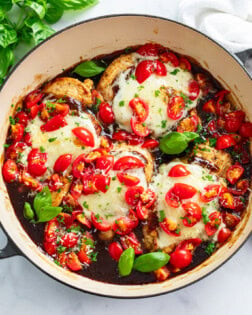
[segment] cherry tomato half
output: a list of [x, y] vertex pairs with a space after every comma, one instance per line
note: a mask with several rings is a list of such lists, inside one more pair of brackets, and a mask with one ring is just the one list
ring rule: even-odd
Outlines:
[[209, 203], [207, 202], [209, 202], [214, 199], [219, 195], [220, 191], [220, 185], [212, 184], [205, 187], [204, 188], [204, 192], [202, 192], [200, 193], [200, 197], [201, 201]]
[[241, 220], [237, 215], [232, 214], [228, 212], [222, 212], [223, 220], [227, 227], [233, 230], [238, 224]]
[[137, 66], [135, 72], [136, 79], [140, 85], [141, 84], [145, 81], [145, 80], [149, 78], [152, 73], [154, 73], [155, 69], [155, 68], [154, 64], [152, 60], [143, 60], [145, 61], [141, 61]]
[[232, 112], [231, 112], [225, 115], [225, 127], [226, 131], [231, 133], [232, 132], [237, 132], [239, 129], [245, 117], [245, 113], [243, 111], [239, 110], [236, 111]]
[[107, 103], [104, 102], [100, 104], [99, 109], [99, 116], [104, 123], [108, 124], [112, 124], [114, 121], [114, 114], [112, 108], [112, 106]]
[[147, 118], [149, 114], [149, 107], [147, 103], [143, 100], [142, 99], [137, 97], [138, 98], [134, 98], [129, 102], [129, 106], [130, 106], [132, 110], [134, 115], [136, 116], [138, 121], [140, 122], [144, 122]]
[[221, 216], [220, 212], [216, 211], [209, 215], [209, 222], [207, 222], [205, 226], [205, 230], [208, 236], [213, 236], [211, 235], [215, 234], [219, 227], [221, 223]]
[[125, 199], [128, 204], [132, 206], [136, 206], [140, 198], [140, 195], [143, 193], [144, 189], [142, 186], [135, 186], [133, 187], [129, 187], [126, 192], [125, 195]]
[[23, 125], [19, 123], [14, 124], [16, 125], [11, 125], [11, 137], [14, 141], [15, 142], [19, 142], [23, 137], [24, 133], [24, 129], [25, 129], [24, 125]]
[[72, 252], [67, 255], [66, 263], [67, 267], [73, 271], [78, 271], [82, 269], [82, 266], [80, 261], [77, 255], [73, 252]]
[[176, 268], [182, 269], [190, 265], [192, 261], [192, 255], [190, 251], [185, 249], [177, 249], [179, 250], [175, 250], [172, 254], [171, 252], [170, 259], [170, 264], [174, 266]]
[[145, 140], [141, 147], [142, 148], [153, 149], [159, 146], [159, 142], [157, 140], [153, 139], [148, 139], [146, 140]]
[[98, 190], [104, 193], [108, 190], [110, 183], [111, 178], [108, 176], [107, 176], [100, 174], [95, 174], [92, 180], [94, 184], [97, 189]]
[[122, 141], [126, 141], [131, 145], [136, 145], [141, 144], [145, 141], [144, 140], [143, 138], [136, 135], [135, 134], [120, 130], [118, 131], [113, 133], [112, 138], [113, 140]]
[[169, 235], [176, 237], [180, 236], [181, 234], [180, 229], [178, 227], [177, 223], [174, 222], [167, 218], [163, 218], [165, 219], [163, 221], [159, 223], [160, 227], [164, 230], [163, 231]]
[[18, 176], [19, 172], [18, 173], [18, 168], [16, 162], [10, 159], [9, 159], [4, 163], [2, 171], [4, 179], [7, 183], [9, 183], [16, 180]]
[[35, 148], [31, 150], [28, 156], [28, 172], [32, 175], [36, 177], [36, 176], [40, 176], [44, 174], [45, 173], [47, 169], [45, 165], [47, 160], [47, 153], [43, 153], [39, 151], [41, 150]]
[[156, 277], [157, 280], [160, 281], [165, 281], [169, 277], [171, 273], [170, 272], [166, 266], [164, 266], [154, 271], [154, 273]]
[[182, 177], [190, 175], [191, 173], [185, 166], [181, 164], [176, 164], [178, 165], [173, 166], [170, 170], [168, 174], [169, 177]]
[[242, 195], [246, 193], [248, 189], [249, 185], [249, 181], [245, 179], [243, 179], [238, 181], [235, 188], [228, 188], [228, 191], [234, 195]]
[[184, 70], [191, 71], [191, 64], [188, 60], [187, 58], [183, 57], [182, 56], [179, 60], [179, 67], [183, 69]]
[[26, 108], [30, 108], [38, 103], [43, 97], [43, 92], [42, 94], [40, 90], [35, 90], [31, 92], [25, 97], [24, 102], [26, 106]]
[[59, 156], [57, 160], [55, 162], [54, 167], [54, 171], [60, 173], [60, 172], [64, 172], [70, 165], [72, 160], [72, 154], [64, 154], [60, 156]]
[[29, 119], [27, 114], [23, 111], [18, 112], [15, 116], [15, 120], [16, 122], [21, 124], [25, 126], [23, 127], [26, 127], [28, 123]]
[[183, 209], [185, 210], [186, 214], [183, 219], [183, 222], [184, 226], [188, 227], [192, 227], [193, 226], [200, 220], [202, 216], [202, 212], [201, 208], [197, 203], [193, 202], [188, 202], [183, 204], [182, 205]]
[[176, 96], [172, 97], [168, 104], [167, 111], [167, 113], [168, 117], [174, 120], [178, 120], [183, 115], [184, 107], [185, 109], [185, 104], [183, 98], [180, 96]]
[[96, 160], [96, 169], [98, 169], [103, 170], [106, 175], [113, 167], [114, 161], [114, 156], [110, 155], [106, 155], [104, 156], [98, 157]]
[[199, 124], [199, 120], [197, 116], [195, 115], [193, 115], [185, 118], [181, 121], [180, 122], [177, 128], [177, 131], [180, 132], [194, 132], [196, 131]]
[[150, 130], [146, 127], [145, 123], [141, 122], [140, 122], [133, 116], [131, 119], [130, 123], [131, 125], [132, 130], [137, 136], [144, 137], [148, 136], [150, 134]]
[[223, 243], [229, 238], [232, 233], [230, 229], [226, 227], [224, 227], [219, 231], [218, 236], [218, 241], [219, 243]]
[[241, 136], [246, 138], [251, 137], [252, 137], [252, 123], [250, 122], [246, 122], [242, 124], [239, 130], [239, 132]]
[[173, 192], [173, 188], [171, 188], [166, 194], [165, 199], [166, 203], [171, 207], [176, 208], [178, 208], [180, 204], [180, 200]]
[[67, 125], [67, 123], [64, 118], [64, 117], [60, 115], [56, 115], [49, 120], [43, 125], [41, 125], [40, 130], [41, 128], [42, 132], [49, 132], [57, 130]]
[[131, 156], [126, 156], [119, 158], [115, 163], [112, 170], [120, 170], [122, 171], [130, 169], [141, 168], [145, 166], [143, 162], [138, 158]]
[[222, 193], [221, 194], [219, 197], [219, 201], [222, 207], [230, 209], [235, 209], [234, 196], [229, 192], [226, 191]]
[[179, 65], [179, 61], [177, 57], [174, 53], [170, 52], [165, 52], [160, 55], [160, 60], [165, 63], [171, 63], [174, 67], [178, 67]]
[[71, 248], [77, 245], [78, 240], [78, 236], [77, 234], [73, 232], [69, 232], [62, 236], [61, 241], [61, 245], [68, 248]]
[[157, 56], [159, 51], [159, 45], [151, 43], [147, 43], [149, 44], [146, 44], [137, 49], [137, 53], [143, 56]]
[[205, 103], [204, 104], [202, 108], [202, 110], [208, 113], [213, 113], [214, 115], [216, 111], [215, 107], [215, 103], [213, 99], [210, 100]]
[[221, 135], [217, 140], [216, 145], [216, 149], [221, 150], [226, 149], [230, 147], [235, 145], [236, 144], [235, 141], [231, 135]]
[[121, 235], [126, 235], [130, 233], [136, 226], [136, 225], [135, 221], [132, 220], [128, 217], [121, 217], [117, 219], [116, 219], [112, 225], [112, 228], [115, 233]]
[[199, 86], [197, 82], [198, 81], [192, 80], [189, 83], [188, 87], [189, 95], [189, 99], [193, 101], [194, 100], [198, 97], [200, 90]]
[[145, 207], [141, 201], [138, 201], [136, 208], [136, 214], [139, 220], [143, 220], [143, 221], [147, 219], [148, 217], [149, 211], [148, 213], [148, 208], [146, 206]]
[[143, 192], [140, 196], [141, 201], [144, 205], [146, 208], [150, 208], [154, 203], [156, 200], [156, 195], [154, 191], [149, 188]]
[[244, 168], [240, 165], [236, 164], [238, 165], [233, 165], [229, 167], [226, 173], [226, 177], [228, 181], [232, 184], [235, 184], [240, 178], [244, 172]]
[[94, 227], [98, 230], [103, 231], [107, 231], [111, 229], [111, 225], [103, 218], [98, 214], [95, 215], [92, 211], [91, 216], [91, 220]]
[[87, 129], [83, 127], [77, 127], [73, 129], [72, 130], [73, 134], [85, 145], [90, 147], [94, 147], [95, 143], [93, 134]]
[[140, 183], [140, 179], [132, 175], [131, 175], [124, 173], [117, 173], [118, 181], [119, 179], [120, 183], [122, 183], [127, 186], [135, 186], [139, 184]]
[[123, 251], [122, 246], [117, 242], [113, 242], [109, 244], [108, 249], [109, 253], [112, 258], [113, 259], [117, 261], [118, 261]]
[[192, 238], [190, 239], [184, 240], [179, 243], [176, 248], [176, 250], [180, 249], [192, 251], [203, 242], [202, 241], [200, 238]]
[[73, 176], [77, 178], [81, 178], [84, 175], [85, 171], [85, 154], [81, 154], [75, 159], [72, 166], [72, 170]]
[[129, 235], [125, 235], [120, 237], [120, 241], [124, 250], [125, 250], [131, 247], [132, 248], [134, 249], [136, 255], [139, 255], [143, 253], [142, 246], [141, 248], [141, 244], [138, 240], [135, 234], [136, 233], [131, 232]]
[[183, 199], [187, 199], [191, 198], [197, 193], [197, 189], [190, 185], [182, 183], [175, 183], [172, 189], [173, 194], [179, 198], [180, 200]]

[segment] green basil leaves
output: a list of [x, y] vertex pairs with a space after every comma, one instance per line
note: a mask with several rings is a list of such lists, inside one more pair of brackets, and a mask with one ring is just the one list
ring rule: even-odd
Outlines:
[[165, 153], [168, 154], [172, 155], [181, 153], [187, 148], [190, 141], [194, 140], [199, 137], [199, 134], [198, 134], [194, 132], [182, 132], [184, 133], [176, 132], [171, 132], [167, 134], [167, 135], [160, 139], [160, 150]]
[[105, 70], [105, 68], [98, 65], [93, 61], [85, 61], [77, 66], [74, 70], [74, 72], [78, 74], [83, 77], [92, 77], [97, 75], [101, 73]]
[[126, 249], [121, 255], [118, 264], [119, 274], [122, 276], [128, 276], [131, 272], [133, 267], [134, 261], [135, 253], [134, 249], [130, 247], [131, 248]]

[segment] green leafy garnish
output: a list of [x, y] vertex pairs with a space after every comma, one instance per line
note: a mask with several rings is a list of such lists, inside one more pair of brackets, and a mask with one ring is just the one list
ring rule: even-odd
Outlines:
[[166, 216], [165, 217], [165, 213], [164, 210], [160, 210], [159, 213], [159, 222], [163, 222]]
[[27, 202], [25, 202], [24, 207], [24, 212], [23, 210], [24, 217], [28, 220], [32, 220], [34, 217], [34, 211], [32, 209], [31, 205]]
[[177, 68], [175, 69], [171, 72], [170, 73], [170, 74], [175, 75], [179, 72], [180, 72], [180, 69]]
[[133, 266], [134, 262], [135, 252], [133, 248], [131, 247], [130, 247], [124, 251], [121, 255], [119, 259], [118, 266], [119, 272], [121, 276], [127, 276], [131, 273]]
[[93, 61], [86, 61], [80, 64], [75, 68], [73, 72], [74, 72], [78, 74], [83, 77], [92, 77], [97, 75], [103, 72], [105, 69], [104, 67], [97, 65], [97, 63]]
[[205, 251], [210, 257], [215, 250], [215, 243], [209, 243], [206, 248]]
[[149, 272], [154, 271], [162, 267], [168, 263], [170, 259], [170, 256], [167, 254], [163, 252], [154, 252], [145, 254], [142, 255], [137, 257], [135, 260], [133, 268], [138, 271], [143, 272]]

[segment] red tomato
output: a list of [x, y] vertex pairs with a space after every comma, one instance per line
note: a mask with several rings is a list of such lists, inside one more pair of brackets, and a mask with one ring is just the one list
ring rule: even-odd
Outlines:
[[85, 154], [81, 154], [75, 159], [72, 166], [72, 170], [73, 176], [77, 178], [81, 178], [84, 175], [85, 171]]
[[126, 235], [130, 233], [136, 226], [136, 222], [132, 220], [128, 217], [121, 217], [117, 219], [116, 219], [112, 225], [112, 228], [115, 233], [121, 235]]
[[157, 280], [160, 281], [164, 281], [170, 276], [170, 272], [166, 266], [163, 266], [163, 267], [156, 270], [154, 272], [155, 275]]
[[150, 208], [154, 203], [156, 200], [156, 196], [155, 192], [148, 188], [147, 190], [143, 192], [140, 196], [140, 199], [146, 208]]
[[78, 271], [82, 269], [82, 266], [80, 261], [77, 255], [73, 252], [72, 252], [67, 255], [67, 259], [66, 261], [67, 267], [73, 271]]
[[213, 87], [209, 77], [206, 74], [202, 73], [197, 73], [195, 76], [198, 83], [204, 95], [206, 95], [210, 92], [209, 91], [213, 89]]
[[67, 123], [64, 118], [64, 117], [60, 115], [56, 115], [50, 119], [43, 125], [40, 128], [42, 132], [49, 132], [57, 130], [67, 125]]
[[190, 101], [191, 100], [195, 100], [198, 97], [200, 90], [199, 86], [197, 82], [198, 81], [192, 80], [189, 83], [188, 88]]
[[56, 240], [56, 231], [59, 227], [59, 223], [56, 218], [55, 218], [47, 222], [47, 223], [45, 227], [44, 236], [46, 241], [48, 242], [52, 242]]
[[226, 177], [228, 181], [232, 184], [235, 184], [240, 178], [244, 172], [244, 168], [240, 165], [236, 164], [238, 165], [233, 165], [229, 167], [226, 173]]
[[159, 146], [159, 142], [157, 140], [153, 139], [149, 139], [145, 140], [141, 147], [141, 148], [152, 149], [153, 149]]
[[179, 196], [176, 196], [173, 192], [173, 188], [172, 188], [166, 193], [165, 200], [166, 202], [170, 207], [177, 208], [179, 207], [180, 201], [178, 197]]
[[221, 216], [220, 212], [216, 211], [209, 215], [209, 222], [207, 222], [205, 226], [205, 230], [208, 236], [213, 236], [211, 235], [215, 234], [219, 227], [221, 223]]
[[[61, 212], [56, 218], [56, 219], [59, 223], [60, 220], [60, 224], [66, 225], [64, 226], [68, 228], [73, 224], [73, 218], [70, 214]], [[58, 231], [56, 228], [56, 232]]]
[[54, 171], [60, 173], [60, 172], [64, 172], [70, 165], [72, 160], [72, 154], [64, 154], [60, 156], [56, 161], [54, 165]]
[[143, 56], [157, 56], [159, 51], [159, 45], [151, 43], [147, 43], [149, 44], [146, 44], [137, 49], [137, 53]]
[[96, 159], [100, 157], [104, 154], [106, 155], [107, 153], [107, 151], [103, 149], [97, 148], [99, 149], [96, 149], [92, 151], [86, 155], [85, 162], [90, 163], [94, 162]]
[[177, 225], [177, 224], [173, 222], [169, 219], [165, 217], [163, 221], [159, 223], [160, 227], [164, 230], [163, 231], [169, 235], [176, 237], [180, 236], [181, 234], [180, 230]]
[[233, 194], [236, 195], [242, 195], [246, 193], [248, 189], [249, 185], [249, 184], [248, 180], [244, 179], [242, 180], [241, 180], [236, 184], [236, 188], [228, 188], [228, 191]]
[[216, 149], [221, 150], [226, 149], [230, 147], [235, 145], [235, 142], [233, 138], [231, 137], [233, 136], [227, 135], [221, 135], [217, 140], [216, 145]]
[[92, 133], [87, 129], [83, 127], [77, 127], [73, 129], [72, 130], [72, 131], [77, 138], [82, 141], [84, 145], [91, 147], [94, 147], [95, 143], [94, 141], [94, 137]]
[[[82, 176], [83, 189], [83, 193], [84, 195], [93, 194], [99, 191], [95, 184], [94, 179], [94, 174], [90, 175], [91, 174], [84, 174], [83, 178]], [[101, 178], [101, 184], [98, 179], [98, 184], [96, 183], [98, 186], [104, 184], [104, 182]], [[104, 185], [103, 187], [100, 187], [103, 189]]]
[[70, 232], [62, 236], [61, 241], [61, 245], [65, 246], [63, 247], [71, 248], [77, 245], [78, 239], [78, 235], [76, 233]]
[[99, 116], [104, 123], [108, 124], [112, 124], [114, 121], [114, 114], [112, 108], [112, 106], [107, 103], [104, 102], [100, 104], [99, 109]]
[[240, 221], [241, 219], [237, 216], [228, 212], [222, 212], [223, 218], [223, 220], [227, 227], [233, 230], [237, 225]]
[[184, 217], [182, 223], [183, 221], [184, 226], [188, 227], [192, 227], [193, 226], [200, 220], [202, 216], [202, 212], [201, 208], [197, 203], [193, 202], [189, 202], [182, 204], [183, 209], [185, 210], [186, 214]]
[[168, 174], [168, 176], [173, 177], [182, 177], [187, 176], [191, 174], [191, 172], [187, 170], [187, 169], [184, 165], [180, 164], [176, 164], [178, 165], [173, 166], [170, 170]]
[[137, 66], [135, 72], [136, 80], [137, 80], [139, 84], [143, 83], [145, 80], [149, 78], [152, 73], [154, 73], [155, 69], [155, 66], [152, 60], [143, 60], [145, 61], [141, 61]]
[[30, 133], [25, 133], [24, 138], [25, 139], [23, 139], [25, 143], [29, 146], [32, 146], [32, 142], [31, 135]]
[[120, 170], [122, 171], [130, 169], [141, 168], [145, 166], [143, 162], [139, 159], [135, 157], [131, 156], [126, 156], [119, 158], [115, 163], [112, 170]]
[[105, 155], [107, 156], [102, 156], [97, 158], [96, 161], [96, 168], [104, 171], [105, 175], [106, 174], [113, 168], [114, 160], [114, 156], [110, 155]]
[[132, 206], [136, 206], [140, 198], [140, 195], [143, 193], [144, 189], [142, 186], [135, 186], [133, 187], [129, 187], [126, 192], [125, 195], [125, 199], [128, 204]]
[[196, 131], [199, 124], [199, 120], [197, 116], [196, 115], [192, 115], [192, 116], [187, 117], [182, 120], [179, 124], [177, 128], [177, 132], [194, 132]]
[[122, 183], [127, 186], [135, 186], [139, 184], [140, 180], [140, 179], [134, 176], [124, 173], [117, 173], [118, 180], [119, 180], [121, 184]]
[[243, 111], [239, 110], [233, 112], [231, 112], [225, 115], [225, 129], [228, 130], [226, 131], [231, 133], [233, 132], [237, 132], [239, 129], [245, 117], [245, 113]]
[[183, 98], [180, 96], [176, 96], [172, 97], [168, 104], [167, 111], [167, 113], [168, 117], [174, 120], [178, 120], [183, 115], [184, 107], [185, 109], [185, 104]]
[[34, 119], [37, 115], [39, 111], [40, 109], [41, 111], [41, 106], [39, 105], [36, 105], [32, 106], [32, 107], [28, 109], [28, 112], [29, 118]]
[[121, 131], [114, 132], [112, 136], [112, 139], [118, 141], [126, 141], [131, 145], [136, 145], [141, 144], [145, 141], [144, 140], [142, 137], [138, 137], [137, 135], [124, 131], [120, 130]]
[[185, 57], [181, 57], [179, 60], [179, 67], [183, 69], [184, 70], [191, 71], [191, 65], [189, 61]]
[[77, 200], [81, 195], [83, 190], [83, 184], [79, 181], [81, 180], [75, 180], [77, 181], [73, 181], [70, 187], [70, 192], [73, 197]]
[[203, 105], [202, 110], [208, 113], [213, 113], [214, 115], [216, 111], [215, 107], [215, 104], [213, 99], [212, 99], [208, 101]]
[[223, 116], [225, 114], [223, 101], [224, 97], [230, 93], [230, 92], [226, 90], [223, 90], [219, 91], [219, 92], [215, 94], [215, 98], [217, 99], [216, 104], [216, 112], [219, 116]]
[[43, 94], [40, 90], [35, 90], [31, 92], [25, 97], [24, 102], [26, 106], [26, 108], [30, 108], [38, 103], [42, 99], [44, 95]]
[[118, 261], [123, 251], [122, 247], [121, 246], [118, 242], [113, 242], [109, 244], [108, 249], [109, 253], [112, 258], [113, 259], [117, 261]]
[[91, 216], [91, 220], [94, 227], [98, 230], [103, 231], [107, 231], [111, 229], [111, 225], [103, 218], [98, 214], [95, 215], [92, 211]]
[[161, 61], [166, 63], [169, 62], [175, 67], [178, 67], [179, 65], [179, 61], [177, 57], [174, 53], [170, 52], [165, 52], [160, 55], [160, 57]]
[[134, 98], [129, 102], [129, 106], [130, 106], [132, 110], [134, 115], [136, 116], [138, 121], [140, 122], [144, 122], [147, 118], [149, 114], [149, 107], [147, 103], [143, 100], [140, 98]]
[[176, 248], [176, 250], [182, 249], [185, 250], [192, 251], [203, 242], [202, 241], [200, 238], [193, 238], [191, 239], [184, 240], [179, 243]]
[[69, 112], [69, 105], [65, 104], [57, 103], [55, 105], [55, 113], [60, 114], [62, 116], [66, 116]]
[[11, 125], [11, 137], [14, 141], [15, 142], [19, 142], [22, 138], [24, 134], [24, 129], [25, 129], [24, 125], [18, 123], [14, 125]]
[[47, 169], [45, 165], [47, 160], [47, 153], [41, 153], [40, 150], [35, 148], [31, 150], [28, 156], [28, 172], [33, 176], [39, 176], [43, 175], [46, 171]]
[[120, 237], [120, 241], [124, 250], [125, 250], [131, 247], [132, 248], [134, 249], [136, 255], [139, 255], [143, 253], [142, 246], [141, 248], [141, 244], [138, 240], [135, 234], [135, 233], [132, 232], [128, 235], [122, 236]]
[[138, 218], [136, 214], [133, 209], [129, 209], [129, 212], [127, 217], [131, 220], [132, 229], [136, 228], [138, 226], [139, 222]]
[[29, 119], [27, 114], [23, 111], [18, 112], [15, 116], [15, 120], [16, 122], [21, 124], [25, 126], [23, 127], [26, 127], [28, 123]]
[[66, 267], [67, 254], [64, 252], [62, 253], [61, 253], [57, 255], [57, 259], [61, 266], [64, 268]]
[[197, 193], [197, 189], [190, 185], [182, 183], [177, 183], [173, 185], [172, 191], [175, 195], [176, 196], [181, 200], [182, 199], [187, 199], [191, 198]]
[[107, 176], [100, 174], [95, 174], [93, 177], [93, 182], [95, 186], [97, 189], [98, 190], [104, 193], [108, 190], [110, 183], [111, 178], [108, 176]]
[[219, 200], [219, 201], [222, 207], [231, 209], [235, 209], [234, 196], [229, 192], [224, 192], [220, 195]]
[[219, 231], [218, 236], [218, 242], [220, 243], [224, 243], [230, 236], [232, 232], [231, 231], [229, 228], [224, 227]]
[[55, 173], [56, 174], [52, 174], [49, 181], [48, 182], [48, 186], [51, 191], [55, 191], [59, 189], [63, 186], [63, 184], [60, 179], [59, 175]]
[[148, 136], [150, 134], [150, 130], [146, 127], [145, 123], [141, 122], [140, 122], [133, 116], [131, 119], [130, 123], [131, 125], [132, 130], [137, 136], [144, 137]]
[[2, 171], [4, 179], [7, 183], [9, 183], [16, 180], [19, 174], [17, 165], [14, 160], [9, 159], [4, 163]]
[[85, 226], [89, 229], [91, 229], [92, 225], [92, 222], [87, 218], [83, 212], [77, 211], [73, 211], [72, 216], [79, 222]]
[[170, 259], [170, 264], [177, 268], [182, 269], [190, 265], [192, 261], [192, 255], [190, 251], [183, 249], [177, 249], [179, 250], [175, 250], [172, 254], [171, 252]]
[[219, 195], [220, 189], [220, 185], [212, 184], [213, 185], [209, 185], [203, 188], [205, 192], [200, 193], [200, 197], [201, 201], [209, 203], [207, 202], [209, 202], [214, 199]]
[[136, 209], [136, 213], [139, 220], [143, 220], [143, 221], [147, 219], [148, 217], [148, 209], [147, 207], [143, 205], [141, 201], [138, 201]]
[[239, 132], [241, 136], [246, 138], [248, 137], [252, 137], [252, 123], [250, 122], [245, 122], [244, 124], [243, 122], [240, 128]]
[[77, 254], [78, 257], [81, 263], [88, 265], [91, 263], [91, 260], [89, 256], [87, 255], [86, 250], [86, 246], [84, 246], [84, 248], [83, 246]]
[[159, 76], [166, 76], [167, 72], [166, 66], [163, 64], [164, 63], [158, 60], [156, 60], [155, 63], [155, 74]]
[[13, 160], [17, 159], [20, 155], [27, 147], [27, 145], [25, 143], [21, 142], [16, 142], [8, 147], [6, 151], [6, 157], [9, 159], [13, 159]]
[[44, 241], [43, 246], [45, 250], [47, 253], [48, 254], [51, 256], [55, 254], [56, 254], [57, 246], [56, 247], [56, 242], [52, 242]]
[[25, 171], [21, 171], [19, 179], [19, 181], [25, 185], [27, 187], [35, 191], [41, 191], [43, 187], [42, 184], [28, 173]]

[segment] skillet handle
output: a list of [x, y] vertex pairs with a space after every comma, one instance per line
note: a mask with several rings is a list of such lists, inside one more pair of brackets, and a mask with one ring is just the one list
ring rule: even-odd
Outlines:
[[[7, 244], [4, 249], [0, 249], [0, 259], [6, 258], [18, 255], [22, 255], [21, 251], [20, 251], [10, 238], [5, 234], [7, 238]], [[0, 228], [2, 227], [0, 222]]]

